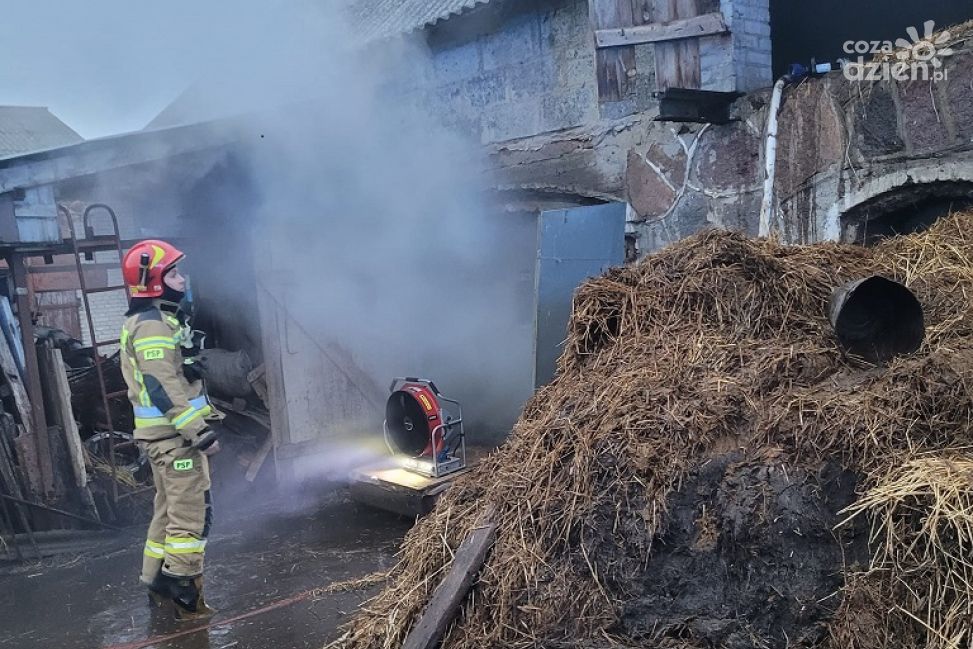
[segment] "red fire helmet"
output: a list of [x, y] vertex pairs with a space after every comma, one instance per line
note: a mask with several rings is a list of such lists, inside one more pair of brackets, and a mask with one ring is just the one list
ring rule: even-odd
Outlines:
[[154, 298], [163, 295], [163, 275], [186, 255], [170, 244], [160, 240], [144, 240], [133, 245], [124, 256], [122, 264], [124, 282], [128, 287], [132, 298]]

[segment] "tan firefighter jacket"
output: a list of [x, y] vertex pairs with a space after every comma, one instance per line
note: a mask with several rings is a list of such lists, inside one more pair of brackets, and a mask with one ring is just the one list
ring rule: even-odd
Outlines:
[[203, 392], [201, 380], [190, 384], [183, 375], [182, 328], [177, 318], [161, 310], [155, 304], [150, 308], [133, 315], [125, 321], [120, 338], [121, 366], [135, 418], [135, 438], [144, 441], [174, 440], [181, 437], [190, 444], [194, 443], [198, 435], [208, 427], [204, 419], [213, 412]]

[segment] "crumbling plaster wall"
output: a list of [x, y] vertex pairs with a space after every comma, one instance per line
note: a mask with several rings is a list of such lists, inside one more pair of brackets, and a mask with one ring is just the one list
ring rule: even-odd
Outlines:
[[639, 251], [644, 254], [690, 234], [708, 224], [756, 232], [756, 218], [762, 193], [759, 165], [764, 95], [750, 95], [737, 105], [742, 119], [724, 126], [655, 122], [650, 112], [619, 120], [604, 121], [594, 125], [496, 144], [489, 149], [497, 189], [521, 189], [626, 202], [630, 205], [630, 232], [639, 237]]

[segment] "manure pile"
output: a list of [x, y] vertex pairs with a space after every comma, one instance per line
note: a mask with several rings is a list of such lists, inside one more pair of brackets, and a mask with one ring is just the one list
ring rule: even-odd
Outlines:
[[[702, 232], [640, 262], [589, 281], [578, 290], [558, 377], [530, 400], [507, 442], [448, 491], [433, 512], [410, 531], [384, 588], [347, 625], [343, 645], [356, 648], [399, 647], [449, 567], [453, 553], [489, 504], [496, 508], [497, 540], [443, 647], [502, 647], [959, 648], [973, 645], [973, 456], [970, 452], [973, 374], [973, 213], [951, 215], [923, 234], [890, 239], [871, 249], [833, 244], [793, 247], [719, 231]], [[871, 368], [842, 354], [826, 317], [833, 288], [873, 273], [900, 281], [913, 290], [925, 309], [926, 337], [919, 352]]]

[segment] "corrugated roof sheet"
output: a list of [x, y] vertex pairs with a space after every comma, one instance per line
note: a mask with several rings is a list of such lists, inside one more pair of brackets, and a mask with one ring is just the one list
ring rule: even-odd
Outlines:
[[82, 142], [83, 138], [44, 107], [0, 106], [0, 158]]
[[362, 39], [368, 41], [389, 37], [398, 34], [410, 32], [428, 26], [479, 5], [487, 3], [491, 0], [355, 0], [350, 9], [352, 19], [360, 31]]

